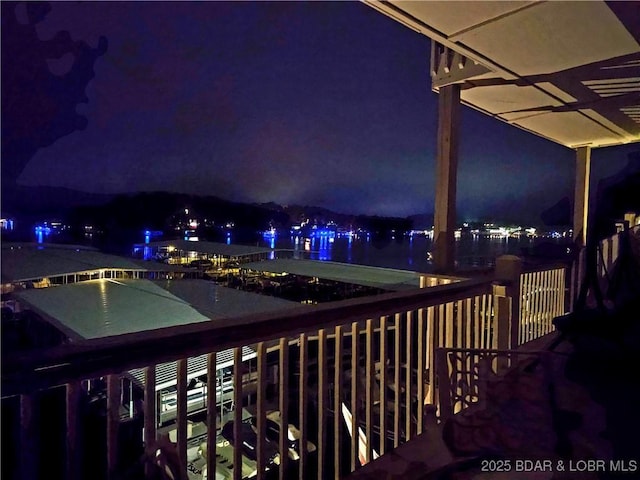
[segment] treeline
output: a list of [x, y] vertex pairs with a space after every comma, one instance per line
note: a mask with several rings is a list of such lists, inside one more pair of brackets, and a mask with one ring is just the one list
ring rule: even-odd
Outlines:
[[253, 204], [233, 202], [212, 196], [199, 196], [162, 192], [153, 192], [128, 195], [118, 195], [106, 204], [98, 206], [78, 207], [72, 210], [68, 221], [74, 225], [89, 224], [109, 235], [114, 234], [118, 231], [147, 229], [166, 231], [173, 228], [179, 216], [184, 215], [185, 208], [189, 210], [189, 216], [197, 219], [202, 224], [221, 226], [233, 221], [236, 229], [256, 230], [265, 229], [271, 225], [277, 228], [288, 229], [294, 224], [308, 219], [311, 223], [324, 224], [333, 221], [342, 227], [355, 229], [360, 228], [379, 234], [394, 231], [402, 232], [412, 228], [412, 220], [404, 218], [341, 214], [319, 207], [299, 206], [295, 205], [283, 206], [274, 203], [262, 204]]

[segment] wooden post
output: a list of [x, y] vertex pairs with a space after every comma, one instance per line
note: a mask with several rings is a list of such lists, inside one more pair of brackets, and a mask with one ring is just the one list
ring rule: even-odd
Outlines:
[[187, 452], [188, 424], [187, 417], [188, 413], [187, 400], [187, 390], [188, 386], [187, 377], [187, 359], [179, 359], [176, 364], [177, 374], [177, 408], [176, 412], [177, 416], [177, 449], [180, 468], [186, 470], [187, 462]]
[[357, 322], [353, 322], [351, 330], [351, 402], [352, 424], [352, 430], [350, 450], [351, 470], [352, 472], [361, 466], [359, 460], [359, 437], [358, 433], [359, 421], [358, 405], [360, 400], [359, 393], [358, 377], [359, 359], [359, 326]]
[[460, 113], [460, 84], [452, 84], [440, 88], [439, 93], [438, 123], [437, 144], [435, 205], [434, 218], [434, 260], [436, 268], [439, 273], [450, 272], [454, 270], [454, 252], [455, 244], [454, 233], [456, 226], [456, 191], [458, 152], [458, 128]]
[[288, 427], [289, 423], [288, 419], [289, 401], [289, 343], [287, 337], [281, 337], [279, 343], [279, 370], [280, 374], [279, 403], [280, 419], [281, 423], [278, 442], [280, 455], [279, 476], [279, 480], [284, 480], [286, 476], [288, 465], [289, 454], [288, 443]]
[[[214, 475], [216, 462], [216, 446], [217, 424], [217, 355], [215, 351], [207, 355], [207, 443], [206, 462], [208, 475]], [[258, 348], [258, 359], [260, 359], [260, 351]], [[222, 391], [221, 393], [221, 403], [222, 401]], [[260, 382], [260, 376], [257, 381]]]
[[[233, 424], [233, 435], [234, 439], [233, 452], [233, 480], [242, 480], [242, 424], [243, 395], [242, 392], [243, 388], [242, 381], [243, 372], [242, 363], [242, 347], [234, 347], [233, 352], [234, 361], [233, 368], [233, 384], [234, 390], [233, 397], [234, 401]], [[214, 478], [215, 472], [215, 467], [211, 469], [211, 477]], [[279, 376], [282, 377], [282, 371]]]
[[334, 417], [334, 478], [337, 480], [341, 479], [342, 439], [342, 417], [341, 412], [342, 392], [342, 388], [344, 373], [342, 365], [343, 345], [343, 327], [338, 325], [335, 329], [334, 380], [334, 397], [333, 401]]
[[395, 316], [394, 355], [394, 387], [395, 391], [394, 396], [394, 417], [393, 422], [394, 440], [393, 444], [395, 449], [400, 445], [400, 413], [401, 403], [400, 396], [401, 378], [400, 374], [401, 366], [401, 330], [402, 316], [400, 313], [396, 313]]
[[[365, 350], [365, 431], [366, 441], [365, 460], [368, 464], [373, 459], [372, 453], [373, 449], [372, 439], [373, 435], [373, 416], [374, 390], [375, 361], [373, 357], [373, 323], [371, 318], [366, 321], [365, 339], [366, 337]], [[354, 435], [358, 432], [354, 431]]]
[[308, 339], [306, 333], [300, 334], [299, 347], [300, 351], [299, 366], [300, 373], [299, 382], [299, 414], [300, 436], [300, 449], [299, 472], [299, 480], [304, 480], [306, 471], [307, 461], [307, 394], [308, 356]]
[[380, 319], [380, 376], [379, 380], [380, 388], [380, 410], [379, 415], [380, 437], [380, 443], [379, 452], [381, 456], [384, 455], [386, 448], [387, 424], [386, 418], [387, 416], [387, 362], [388, 351], [387, 342], [387, 317], [383, 315]]
[[411, 439], [413, 430], [412, 417], [413, 384], [412, 380], [413, 362], [413, 322], [414, 312], [409, 310], [406, 314], [405, 347], [406, 351], [405, 362], [405, 441], [409, 441]]
[[327, 435], [327, 431], [326, 416], [329, 405], [328, 396], [328, 381], [327, 348], [326, 333], [325, 329], [318, 330], [318, 432], [317, 457], [318, 461], [317, 476], [318, 480], [323, 480], [325, 477], [325, 462], [329, 449], [326, 443]]
[[519, 342], [520, 318], [520, 278], [522, 270], [522, 261], [519, 257], [511, 255], [504, 255], [496, 259], [496, 263], [494, 289], [494, 298], [496, 310], [497, 349], [513, 349], [517, 348]]
[[576, 148], [576, 176], [574, 197], [573, 234], [574, 243], [575, 242], [582, 246], [586, 245], [589, 198], [590, 165], [591, 161], [591, 148], [590, 146]]

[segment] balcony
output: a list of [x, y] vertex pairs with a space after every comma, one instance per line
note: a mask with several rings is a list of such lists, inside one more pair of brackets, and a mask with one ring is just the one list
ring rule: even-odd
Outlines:
[[[559, 373], [566, 352], [545, 348], [555, 338], [553, 320], [568, 312], [567, 302], [580, 294], [585, 265], [583, 256], [575, 265], [523, 269], [517, 258], [502, 259], [491, 279], [424, 277], [421, 288], [278, 312], [234, 318], [212, 325], [206, 322], [85, 341], [2, 359], [3, 471], [9, 478], [201, 478], [215, 470], [217, 478], [380, 478], [437, 478], [458, 472], [472, 479], [496, 451], [521, 453], [534, 444], [536, 426], [542, 440], [557, 439], [548, 428], [555, 420], [544, 407], [526, 425], [524, 442], [513, 441], [513, 427], [499, 441], [484, 436], [512, 420], [519, 410], [506, 408], [526, 395], [539, 406], [550, 399], [538, 395], [551, 385], [561, 386]], [[615, 12], [634, 7], [582, 1], [575, 16], [563, 2], [534, 2], [530, 4], [491, 4], [447, 13], [446, 2], [366, 2], [391, 17], [434, 39], [432, 75], [441, 103], [436, 202], [436, 259], [444, 269], [452, 264], [455, 221], [455, 174], [457, 158], [457, 106], [460, 102], [578, 151], [574, 221], [575, 241], [584, 244], [587, 237], [590, 148], [638, 141], [636, 79], [628, 77], [622, 93], [614, 91], [620, 76], [637, 64], [638, 42]], [[552, 9], [550, 36], [525, 36], [536, 29], [518, 28], [511, 22], [522, 16], [534, 26]], [[599, 251], [607, 269], [598, 268], [596, 282], [614, 265], [616, 244], [612, 239]], [[158, 371], [175, 370], [175, 385], [169, 395], [158, 395]], [[578, 32], [597, 45], [598, 58], [589, 60], [581, 37], [564, 38], [563, 32]], [[572, 25], [612, 26], [616, 34], [562, 26], [568, 15]], [[188, 365], [200, 363], [205, 381], [193, 384]], [[486, 15], [481, 23], [466, 22], [477, 7]], [[527, 71], [533, 65], [543, 65], [552, 73]], [[543, 461], [552, 459], [543, 448], [534, 451]], [[427, 25], [424, 17], [433, 17], [443, 25]], [[582, 443], [580, 453], [599, 452]], [[625, 38], [617, 49], [613, 38]], [[567, 401], [561, 391], [554, 401]], [[508, 51], [494, 51], [505, 44]]]
[[[5, 471], [9, 478], [40, 478], [51, 474], [65, 478], [133, 478], [166, 462], [174, 475], [201, 478], [204, 465], [220, 465], [225, 454], [229, 464], [244, 466], [223, 470], [232, 478], [254, 477], [311, 478], [343, 478], [354, 470], [427, 432], [433, 422], [479, 401], [476, 394], [453, 399], [456, 389], [445, 388], [439, 375], [440, 349], [508, 350], [529, 344], [554, 330], [550, 320], [565, 312], [566, 268], [562, 266], [521, 272], [518, 258], [499, 259], [497, 271], [502, 280], [423, 276], [423, 288], [227, 320], [214, 326], [207, 322], [83, 341], [3, 360], [2, 384], [5, 430], [14, 440], [4, 444]], [[174, 367], [177, 381], [172, 399], [159, 397], [156, 387], [156, 371]], [[247, 461], [247, 452], [239, 447], [246, 432], [242, 426], [248, 414], [255, 418], [255, 463]], [[275, 411], [281, 425], [291, 425], [297, 433], [293, 446], [284, 428], [277, 438], [269, 437], [267, 418], [273, 418]], [[197, 359], [203, 363], [207, 381], [199, 387], [190, 384], [186, 365]], [[219, 436], [223, 420], [232, 422], [233, 445]], [[131, 392], [131, 371], [143, 378], [140, 398]], [[164, 415], [170, 402], [176, 425], [167, 429]], [[227, 351], [227, 377], [216, 374]], [[266, 454], [274, 449], [281, 453], [275, 465]], [[102, 406], [91, 410], [89, 397]], [[103, 391], [103, 398], [90, 397], [95, 391]], [[494, 361], [503, 368], [510, 362]]]

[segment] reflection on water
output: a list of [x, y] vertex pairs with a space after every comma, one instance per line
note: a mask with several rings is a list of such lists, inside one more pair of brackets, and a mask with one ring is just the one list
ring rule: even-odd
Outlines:
[[[299, 236], [277, 235], [266, 236], [256, 232], [231, 232], [227, 230], [218, 234], [215, 238], [199, 238], [203, 240], [232, 244], [254, 246], [291, 251], [294, 258], [299, 258], [350, 263], [425, 272], [433, 271], [433, 263], [430, 255], [433, 247], [431, 237], [419, 235], [376, 237], [368, 234], [356, 235], [319, 236], [311, 238]], [[456, 257], [459, 269], [492, 265], [496, 257], [505, 254], [521, 255], [525, 251], [541, 243], [549, 243], [560, 244], [565, 243], [564, 239], [516, 237], [494, 237], [475, 235], [464, 235], [456, 240]], [[132, 244], [143, 240], [144, 258], [151, 259], [151, 250], [147, 245], [155, 238], [147, 232], [137, 232], [137, 238], [119, 239], [120, 243], [110, 245], [95, 244], [95, 239], [84, 242], [91, 244], [109, 253], [125, 254], [131, 251]], [[40, 243], [53, 241], [54, 236], [58, 239], [59, 235], [53, 235], [43, 228], [32, 230], [36, 241]], [[273, 251], [268, 258], [276, 258]]]
[[[355, 238], [348, 236], [329, 239], [325, 237], [317, 238], [304, 238], [293, 236], [278, 236], [261, 242], [260, 246], [279, 249], [292, 250], [294, 258], [300, 258], [303, 252], [305, 258], [316, 260], [325, 260], [428, 272], [433, 270], [433, 264], [428, 255], [432, 248], [432, 242], [430, 238], [422, 236], [411, 236], [381, 239]], [[491, 265], [496, 257], [505, 254], [521, 254], [535, 245], [540, 239], [522, 237], [518, 238], [500, 237], [464, 236], [456, 240], [456, 256], [459, 267], [478, 267]]]

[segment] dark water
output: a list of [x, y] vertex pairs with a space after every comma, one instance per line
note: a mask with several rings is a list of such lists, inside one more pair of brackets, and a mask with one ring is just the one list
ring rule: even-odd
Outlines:
[[[262, 238], [252, 245], [283, 249], [290, 249], [304, 257], [317, 260], [325, 260], [425, 272], [433, 271], [434, 267], [428, 256], [433, 246], [430, 238], [423, 236], [407, 236], [375, 240], [364, 238], [355, 239], [345, 238], [326, 238], [306, 239], [297, 237], [279, 236], [275, 238]], [[542, 242], [552, 242], [559, 245], [563, 240], [555, 240], [535, 238], [499, 238], [468, 235], [456, 240], [456, 256], [458, 268], [491, 266], [496, 256], [507, 254], [519, 255], [530, 251]]]

